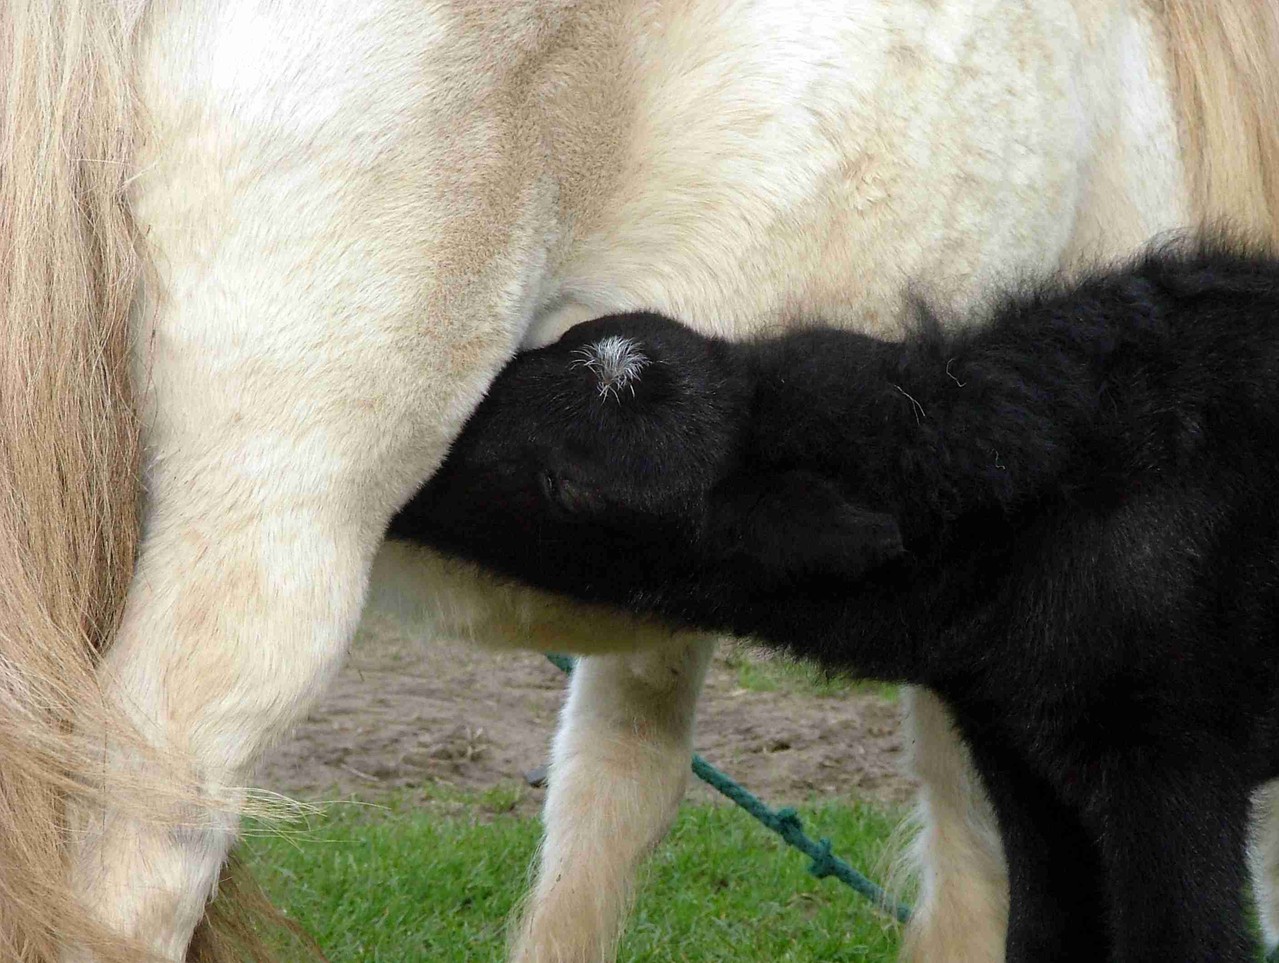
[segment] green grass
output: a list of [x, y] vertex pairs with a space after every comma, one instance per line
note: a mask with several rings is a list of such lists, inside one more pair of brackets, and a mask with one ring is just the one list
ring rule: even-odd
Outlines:
[[[388, 809], [336, 804], [306, 829], [250, 838], [250, 861], [274, 900], [316, 937], [333, 963], [364, 961], [457, 963], [503, 959], [506, 919], [521, 892], [541, 828], [536, 819], [492, 814], [502, 799], [477, 800], [475, 813], [459, 816], [394, 804]], [[833, 880], [816, 880], [806, 873], [806, 860], [733, 807], [687, 806], [648, 867], [619, 959], [628, 963], [671, 963], [677, 961], [745, 961], [846, 963], [893, 960], [898, 932], [857, 895]], [[864, 870], [874, 870], [893, 825], [892, 817], [871, 807], [825, 804], [801, 811], [810, 834], [831, 837], [837, 853]]]
[[741, 646], [734, 646], [726, 650], [723, 656], [724, 663], [736, 672], [738, 687], [755, 692], [783, 692], [790, 695], [825, 697], [843, 696], [853, 692], [872, 693], [888, 699], [897, 699], [898, 687], [891, 684], [830, 674], [810, 662], [796, 661], [778, 656], [763, 657], [757, 652]]

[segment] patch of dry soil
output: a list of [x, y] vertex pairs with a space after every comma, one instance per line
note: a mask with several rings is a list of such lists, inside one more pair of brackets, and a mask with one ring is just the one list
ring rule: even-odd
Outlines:
[[[418, 644], [396, 623], [381, 617], [363, 628], [348, 663], [326, 696], [287, 742], [270, 754], [257, 780], [260, 786], [302, 799], [360, 798], [373, 801], [392, 792], [438, 797], [443, 787], [474, 791], [524, 783], [524, 773], [544, 763], [566, 686], [564, 676], [540, 654], [496, 653], [456, 644]], [[849, 796], [899, 804], [909, 797], [913, 784], [901, 769], [902, 740], [896, 703], [867, 692], [822, 696], [807, 693], [747, 691], [738, 685], [738, 674], [720, 653], [712, 667], [700, 709], [696, 746], [703, 755], [776, 807], [817, 796]], [[527, 788], [516, 807], [530, 814], [540, 808], [543, 791]], [[697, 799], [720, 798], [695, 780]]]

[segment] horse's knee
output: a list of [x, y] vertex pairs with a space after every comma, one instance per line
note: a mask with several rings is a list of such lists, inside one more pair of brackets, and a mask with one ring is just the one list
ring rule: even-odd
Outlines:
[[581, 845], [602, 826], [608, 835], [619, 828], [627, 834], [622, 846], [614, 847], [623, 863], [649, 848], [664, 833], [687, 784], [695, 703], [707, 667], [710, 645], [683, 641], [676, 646], [637, 656], [600, 656], [580, 661], [552, 751], [551, 788], [545, 804], [549, 851], [559, 851], [564, 860], [587, 861]]

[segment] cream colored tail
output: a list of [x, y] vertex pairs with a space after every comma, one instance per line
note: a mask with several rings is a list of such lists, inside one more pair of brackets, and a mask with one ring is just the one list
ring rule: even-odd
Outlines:
[[1202, 222], [1279, 246], [1279, 5], [1273, 0], [1152, 0], [1153, 7], [1165, 26], [1175, 94], [1181, 116], [1186, 159], [1196, 213]]
[[128, 317], [138, 265], [133, 229], [123, 195], [134, 128], [123, 29], [113, 5], [96, 0], [9, 0], [0, 28], [0, 62], [6, 69], [0, 113], [0, 509], [0, 958], [24, 962], [57, 960], [62, 941], [96, 937], [82, 930], [65, 882], [61, 802], [68, 792], [86, 791], [94, 753], [71, 736], [72, 717], [97, 700], [92, 655], [109, 641], [126, 593], [137, 535], [137, 434], [129, 374]]
[[[149, 802], [183, 796], [180, 784], [103, 784], [105, 740], [146, 750], [120, 714], [104, 702], [94, 671], [98, 655], [112, 642], [132, 575], [139, 530], [139, 430], [131, 381], [130, 315], [142, 260], [125, 192], [131, 171], [135, 118], [127, 8], [137, 22], [146, 0], [6, 0], [0, 11], [0, 191], [0, 958], [9, 963], [58, 963], [70, 947], [87, 948], [99, 963], [139, 963], [148, 953], [100, 930], [76, 904], [66, 870], [65, 810], [69, 799], [145, 813]], [[205, 962], [272, 958], [259, 939], [270, 908], [250, 880], [227, 886], [191, 948], [191, 958]]]

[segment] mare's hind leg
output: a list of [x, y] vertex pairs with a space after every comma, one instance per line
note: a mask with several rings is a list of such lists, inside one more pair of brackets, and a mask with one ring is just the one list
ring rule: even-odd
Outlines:
[[948, 711], [938, 697], [923, 689], [903, 689], [907, 737], [910, 741], [912, 768], [921, 783], [918, 799], [918, 817], [921, 827], [915, 850], [920, 876], [920, 894], [905, 936], [901, 959], [915, 963], [998, 963], [1003, 960], [1008, 906], [1007, 877], [995, 817]]
[[641, 655], [595, 656], [579, 660], [555, 744], [545, 813], [546, 833], [536, 886], [516, 939], [512, 960], [521, 963], [600, 963], [613, 959], [635, 876], [642, 860], [661, 839], [673, 819], [689, 777], [695, 707], [714, 643], [676, 636], [665, 649]]
[[[338, 664], [360, 612], [370, 562], [391, 514], [440, 459], [450, 438], [522, 335], [540, 282], [549, 227], [536, 133], [512, 118], [498, 85], [509, 72], [499, 51], [485, 61], [453, 31], [463, 29], [416, 0], [385, 0], [373, 15], [361, 4], [247, 4], [231, 13], [214, 4], [154, 4], [143, 40], [137, 81], [149, 121], [134, 203], [164, 295], [138, 311], [139, 383], [145, 387], [145, 531], [121, 630], [102, 667], [105, 689], [179, 768], [178, 779], [219, 806], [162, 808], [153, 822], [122, 811], [75, 813], [73, 880], [88, 906], [117, 931], [134, 935], [166, 959], [181, 958], [234, 832], [241, 794], [259, 755], [312, 703]], [[123, 773], [151, 768], [113, 747], [106, 764]], [[499, 73], [489, 85], [476, 73], [483, 62]]]

